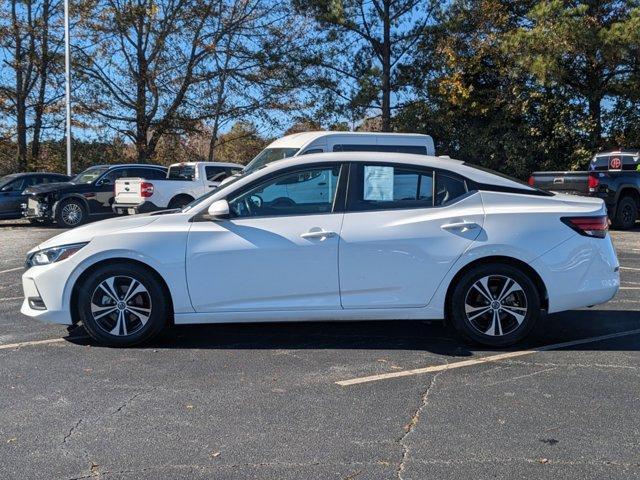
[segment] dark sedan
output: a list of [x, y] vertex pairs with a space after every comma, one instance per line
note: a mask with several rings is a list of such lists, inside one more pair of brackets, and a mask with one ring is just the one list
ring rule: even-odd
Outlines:
[[70, 179], [65, 175], [55, 173], [35, 172], [31, 173], [20, 173], [7, 175], [0, 178], [0, 219], [16, 219], [22, 217], [21, 204], [25, 203], [27, 196], [22, 194], [25, 189], [35, 185], [47, 184], [57, 182], [64, 182]]
[[91, 167], [80, 173], [67, 182], [32, 186], [25, 191], [27, 198], [24, 211], [24, 216], [35, 221], [55, 221], [59, 226], [70, 228], [83, 224], [91, 217], [109, 215], [113, 214], [111, 206], [113, 202], [115, 181], [119, 178], [128, 177], [139, 177], [152, 180], [157, 179], [164, 179], [166, 175], [166, 168], [158, 165], [138, 164], [122, 164], [120, 165], [104, 165]]

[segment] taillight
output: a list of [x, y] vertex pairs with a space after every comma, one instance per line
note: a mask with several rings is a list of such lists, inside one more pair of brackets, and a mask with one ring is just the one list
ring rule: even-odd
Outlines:
[[528, 185], [532, 186], [532, 188], [535, 184], [535, 181], [533, 175], [531, 175], [528, 179]]
[[140, 185], [140, 193], [141, 197], [146, 198], [150, 197], [153, 195], [154, 191], [154, 187], [152, 183], [144, 182], [143, 181]]
[[588, 177], [588, 187], [590, 190], [595, 189], [597, 188], [599, 184], [599, 180], [595, 175], [591, 174]]
[[605, 237], [609, 227], [609, 222], [606, 215], [600, 216], [576, 217], [562, 217], [561, 221], [580, 234], [585, 236], [599, 238], [603, 238]]

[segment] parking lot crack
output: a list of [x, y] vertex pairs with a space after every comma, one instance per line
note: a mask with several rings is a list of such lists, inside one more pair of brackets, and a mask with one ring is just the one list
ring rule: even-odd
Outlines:
[[127, 406], [134, 400], [144, 392], [137, 392], [123, 403], [115, 410], [111, 414], [116, 414], [122, 410]]
[[408, 423], [404, 427], [405, 433], [398, 439], [397, 443], [402, 447], [402, 455], [398, 467], [396, 471], [396, 475], [399, 480], [403, 480], [407, 461], [410, 457], [411, 449], [406, 441], [409, 435], [414, 431], [420, 420], [420, 418], [428, 405], [430, 396], [437, 379], [445, 371], [441, 371], [434, 375], [425, 391], [421, 395], [421, 400], [419, 405], [413, 413]]
[[71, 427], [69, 431], [64, 437], [61, 443], [66, 444], [68, 439], [72, 436], [75, 431], [80, 425], [82, 423], [83, 419], [81, 418]]

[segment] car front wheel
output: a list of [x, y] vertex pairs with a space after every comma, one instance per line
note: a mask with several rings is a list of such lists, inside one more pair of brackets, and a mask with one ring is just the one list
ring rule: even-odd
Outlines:
[[141, 266], [124, 263], [99, 267], [83, 280], [79, 287], [78, 304], [79, 316], [90, 336], [99, 343], [110, 346], [132, 346], [148, 340], [159, 333], [167, 321], [169, 310], [165, 294], [156, 276]]
[[520, 269], [504, 264], [480, 265], [466, 272], [460, 279], [455, 287], [451, 297], [450, 310], [453, 325], [462, 336], [471, 341], [485, 345], [495, 347], [511, 345], [520, 341], [528, 335], [540, 317], [540, 296], [534, 282]]
[[61, 201], [61, 204], [57, 207], [56, 217], [56, 221], [59, 227], [73, 228], [86, 222], [88, 216], [85, 207], [80, 200], [72, 199]]

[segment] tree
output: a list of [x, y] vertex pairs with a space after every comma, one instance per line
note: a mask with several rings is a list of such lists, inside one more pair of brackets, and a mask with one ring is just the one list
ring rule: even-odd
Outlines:
[[74, 50], [82, 81], [78, 96], [83, 112], [100, 117], [104, 125], [126, 136], [135, 143], [138, 162], [145, 162], [152, 158], [159, 141], [163, 134], [188, 131], [193, 127], [192, 113], [187, 102], [188, 95], [195, 84], [205, 81], [208, 77], [202, 64], [217, 44], [218, 38], [205, 29], [206, 22], [222, 5], [223, 1], [189, 0], [98, 0], [84, 31], [84, 38]]
[[298, 52], [303, 44], [300, 33], [303, 27], [291, 13], [287, 3], [262, 0], [228, 1], [218, 15], [211, 17], [207, 23], [208, 30], [215, 33], [219, 40], [206, 65], [210, 79], [202, 84], [192, 101], [210, 135], [207, 159], [212, 162], [217, 155], [219, 132], [232, 122], [236, 123], [248, 117], [253, 121], [259, 120], [264, 124], [274, 124], [275, 120], [271, 114], [295, 110], [299, 103], [295, 95], [299, 87], [297, 79], [303, 67], [292, 60], [294, 52]]
[[393, 111], [401, 106], [408, 82], [403, 72], [404, 66], [411, 62], [415, 45], [426, 33], [439, 2], [428, 0], [293, 0], [299, 12], [313, 16], [317, 21], [316, 38], [311, 42], [307, 62], [320, 73], [311, 77], [313, 82], [328, 92], [327, 103], [339, 107], [342, 113], [350, 114], [352, 121], [367, 116], [373, 111], [380, 112], [382, 131], [391, 131]]
[[542, 85], [552, 87], [558, 85], [567, 86], [578, 100], [585, 103], [588, 122], [589, 147], [595, 150], [603, 146], [603, 102], [606, 98], [620, 93], [622, 84], [626, 84], [637, 69], [639, 17], [638, 1], [610, 0], [589, 0], [583, 1], [543, 0], [536, 3], [526, 14], [526, 22], [509, 36], [506, 46], [514, 55], [516, 62], [528, 69]]
[[220, 161], [239, 163], [245, 165], [250, 161], [268, 144], [268, 140], [264, 139], [258, 132], [254, 125], [247, 123], [235, 123], [228, 133], [220, 135], [217, 148], [217, 155]]
[[31, 155], [32, 163], [36, 163], [40, 153], [41, 136], [47, 108], [60, 97], [60, 87], [54, 83], [60, 62], [57, 55], [62, 39], [60, 31], [55, 26], [60, 17], [61, 2], [52, 0], [10, 0], [2, 4], [9, 7], [0, 14], [0, 45], [4, 58], [0, 72], [0, 109], [11, 118], [11, 123], [14, 127], [17, 149], [17, 168], [24, 171], [30, 169], [28, 132], [32, 128]]
[[416, 60], [409, 72], [420, 95], [420, 99], [399, 112], [397, 126], [403, 130], [427, 133], [433, 135], [439, 153], [481, 164], [525, 179], [534, 169], [563, 167], [577, 163], [586, 156], [583, 147], [585, 140], [581, 132], [580, 108], [571, 101], [572, 97], [564, 85], [541, 87], [526, 69], [519, 68], [505, 44], [510, 34], [519, 28], [533, 1], [505, 0], [453, 1], [430, 36], [420, 43]]

